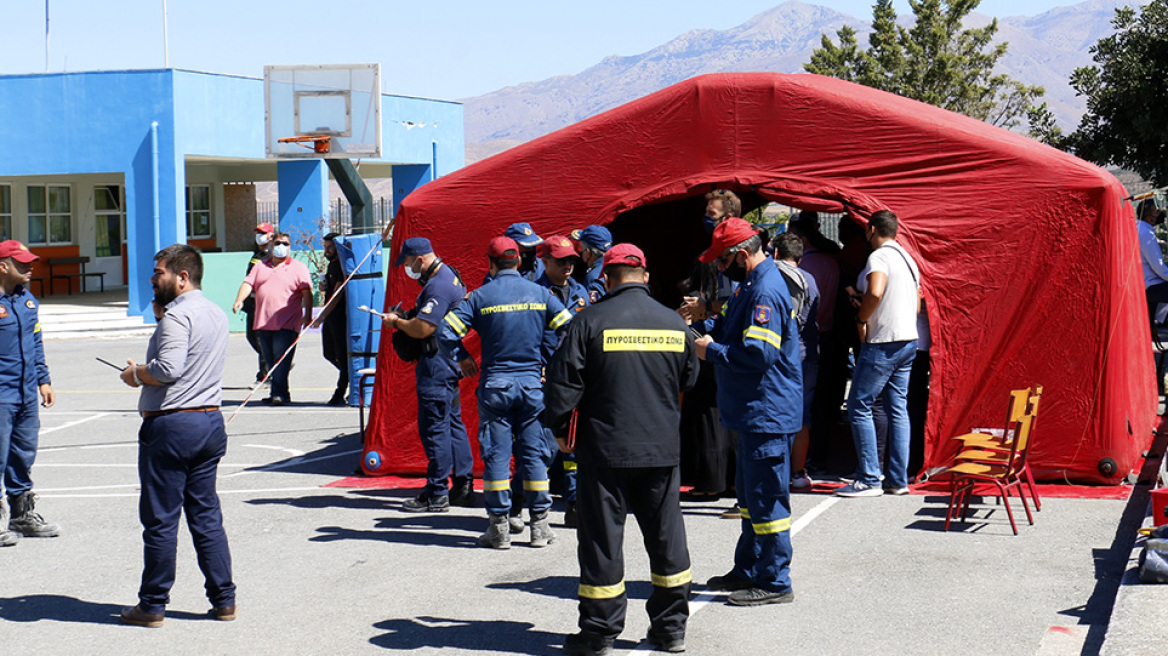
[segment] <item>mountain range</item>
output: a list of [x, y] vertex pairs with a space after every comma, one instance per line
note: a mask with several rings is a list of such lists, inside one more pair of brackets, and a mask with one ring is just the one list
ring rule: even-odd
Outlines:
[[[846, 24], [856, 28], [861, 45], [866, 46], [870, 22], [821, 6], [790, 0], [727, 30], [698, 29], [687, 32], [652, 50], [632, 56], [610, 56], [582, 72], [519, 84], [464, 100], [467, 164], [694, 76], [708, 73], [742, 71], [771, 71], [798, 74], [825, 33], [835, 40], [837, 30]], [[1086, 105], [1067, 83], [1074, 68], [1091, 64], [1090, 47], [1110, 32], [1115, 7], [1131, 4], [1133, 0], [1090, 0], [1078, 4], [1056, 8], [1035, 16], [999, 17], [996, 42], [1007, 41], [1010, 47], [997, 69], [1024, 83], [1042, 85], [1047, 90], [1044, 99], [1064, 129], [1074, 129]], [[967, 27], [987, 25], [993, 18], [974, 12], [967, 17]], [[900, 16], [902, 24], [911, 24], [912, 14]]]

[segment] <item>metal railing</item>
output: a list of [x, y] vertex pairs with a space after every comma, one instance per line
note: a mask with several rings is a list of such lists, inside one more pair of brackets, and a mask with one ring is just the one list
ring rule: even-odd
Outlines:
[[[352, 213], [350, 204], [343, 199], [338, 198], [330, 203], [329, 223], [331, 231], [347, 234], [352, 233], [352, 224], [351, 219]], [[392, 199], [387, 197], [381, 197], [374, 200], [371, 207], [373, 222], [373, 226], [359, 232], [381, 232], [384, 228], [393, 218], [393, 206]], [[256, 205], [256, 223], [270, 222], [273, 226], [279, 227], [279, 203], [275, 201], [258, 201]]]

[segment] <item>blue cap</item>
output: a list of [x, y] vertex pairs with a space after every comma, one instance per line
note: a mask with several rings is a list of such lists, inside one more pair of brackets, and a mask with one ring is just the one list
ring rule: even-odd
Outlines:
[[537, 235], [528, 223], [514, 223], [507, 228], [504, 235], [516, 241], [519, 246], [529, 248], [537, 246], [544, 241]]
[[590, 225], [581, 230], [578, 240], [587, 247], [606, 252], [611, 248], [613, 239], [611, 233], [607, 228], [597, 225]]
[[434, 252], [433, 251], [431, 244], [427, 238], [419, 237], [414, 237], [406, 240], [403, 245], [401, 252], [395, 261], [394, 266], [399, 266], [404, 263], [406, 257], [415, 257]]

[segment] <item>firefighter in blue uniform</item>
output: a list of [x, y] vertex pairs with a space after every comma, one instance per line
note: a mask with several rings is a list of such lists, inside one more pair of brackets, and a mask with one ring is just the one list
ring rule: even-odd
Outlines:
[[774, 260], [768, 257], [754, 228], [744, 220], [731, 218], [715, 227], [711, 246], [700, 258], [703, 263], [717, 262], [718, 269], [740, 284], [711, 332], [695, 341], [699, 357], [713, 363], [718, 386], [717, 399], [724, 425], [739, 434], [736, 483], [742, 530], [734, 556], [734, 568], [727, 574], [711, 578], [706, 585], [712, 589], [731, 591], [730, 604], [746, 606], [791, 602], [794, 598], [789, 571], [792, 554], [790, 535], [789, 459], [792, 442], [802, 423], [802, 386], [798, 331], [789, 292]]
[[[576, 254], [575, 248], [566, 236], [554, 235], [547, 238], [537, 250], [544, 267], [544, 274], [535, 282], [549, 289], [574, 315], [589, 305], [589, 293], [583, 285], [572, 278]], [[555, 459], [551, 464], [554, 469], [558, 464], [563, 474], [563, 496], [566, 506], [564, 517], [564, 526], [572, 528], [576, 527], [576, 462], [574, 454], [561, 452], [555, 448]], [[550, 339], [545, 339], [545, 363], [559, 346], [559, 337], [549, 331]], [[554, 442], [549, 430], [548, 438]]]
[[612, 246], [613, 239], [611, 233], [607, 228], [597, 225], [589, 225], [574, 235], [581, 247], [580, 257], [586, 267], [585, 284], [589, 294], [590, 301], [594, 303], [604, 296], [606, 292], [602, 274], [603, 270], [602, 261], [605, 254]]
[[17, 240], [0, 241], [0, 473], [11, 509], [11, 519], [7, 513], [4, 497], [0, 496], [0, 546], [12, 546], [22, 537], [53, 537], [59, 535], [60, 527], [46, 522], [35, 512], [30, 471], [36, 456], [39, 429], [38, 392], [44, 407], [51, 407], [55, 399], [44, 354], [37, 302], [26, 288], [31, 278], [32, 265], [38, 258]]
[[[658, 651], [683, 652], [692, 574], [680, 504], [680, 394], [695, 385], [699, 369], [694, 341], [681, 318], [649, 296], [645, 255], [632, 244], [620, 244], [607, 251], [603, 264], [609, 294], [574, 318], [548, 367], [546, 422], [558, 439], [569, 436], [573, 410], [579, 409], [575, 448], [579, 458], [579, 632], [565, 638], [564, 649], [569, 654], [607, 654], [624, 627], [627, 605], [622, 551], [624, 523], [630, 510], [638, 520], [649, 557], [653, 590], [645, 605], [651, 621], [647, 640]], [[574, 447], [562, 439], [561, 451]]]
[[461, 417], [460, 373], [451, 358], [439, 351], [435, 335], [444, 316], [465, 297], [466, 289], [458, 274], [435, 255], [428, 238], [415, 237], [406, 240], [394, 266], [405, 266], [406, 274], [423, 285], [412, 318], [390, 311], [383, 319], [386, 325], [422, 342], [421, 354], [416, 361], [416, 380], [419, 434], [428, 460], [426, 488], [415, 498], [406, 501], [401, 508], [407, 512], [447, 512], [450, 505], [473, 506], [472, 474], [473, 462], [468, 436]]
[[572, 316], [550, 291], [522, 278], [516, 269], [520, 261], [518, 245], [510, 238], [496, 237], [487, 244], [492, 282], [473, 292], [448, 314], [438, 334], [441, 348], [457, 361], [464, 375], [472, 376], [479, 370], [461, 342], [472, 327], [480, 335], [482, 362], [478, 394], [480, 421], [479, 439], [484, 467], [484, 498], [489, 518], [488, 530], [479, 538], [480, 545], [500, 549], [510, 548], [508, 513], [511, 509], [510, 460], [514, 450], [517, 472], [523, 479], [523, 487], [530, 516], [530, 539], [532, 547], [544, 547], [554, 540], [547, 515], [551, 504], [547, 471], [552, 453], [539, 420], [543, 407], [541, 372], [543, 366], [542, 347], [546, 329], [562, 331]]

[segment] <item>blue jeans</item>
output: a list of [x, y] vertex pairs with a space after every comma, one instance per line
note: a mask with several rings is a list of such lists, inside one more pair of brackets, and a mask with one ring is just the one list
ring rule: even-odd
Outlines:
[[[40, 423], [35, 391], [32, 401], [22, 404], [0, 404], [0, 473], [3, 477], [4, 488], [9, 496], [21, 495], [32, 488], [30, 473], [36, 455]], [[0, 532], [7, 528], [0, 526]]]
[[858, 459], [856, 481], [871, 486], [879, 486], [882, 467], [878, 455], [876, 430], [873, 418], [872, 406], [878, 396], [882, 401], [889, 421], [888, 452], [888, 486], [903, 487], [908, 485], [907, 470], [911, 429], [907, 409], [907, 393], [912, 364], [916, 354], [916, 340], [895, 342], [864, 344], [857, 359], [848, 401], [848, 412]]
[[[275, 331], [267, 330], [257, 330], [256, 335], [259, 341], [264, 360], [272, 367], [294, 343], [299, 335], [296, 331], [284, 329]], [[290, 401], [289, 382], [289, 373], [295, 353], [294, 349], [278, 366], [271, 369], [271, 396], [280, 398], [286, 402]]]
[[139, 512], [143, 528], [144, 566], [139, 594], [141, 608], [147, 613], [161, 613], [169, 601], [169, 592], [175, 581], [177, 537], [181, 515], [185, 512], [189, 531], [193, 540], [199, 566], [204, 576], [207, 597], [214, 608], [235, 605], [235, 585], [232, 579], [231, 557], [223, 524], [220, 503], [216, 490], [217, 467], [226, 450], [227, 439], [222, 414], [216, 410], [204, 412], [184, 412], [145, 419], [140, 429], [138, 468], [141, 485]]
[[479, 439], [484, 466], [483, 483], [485, 507], [491, 515], [507, 515], [511, 509], [510, 462], [514, 450], [517, 474], [522, 477], [526, 504], [532, 512], [546, 511], [551, 505], [548, 478], [548, 468], [552, 454], [538, 418], [544, 409], [542, 386], [537, 376], [511, 377], [495, 376], [482, 380], [478, 394], [480, 422]]

